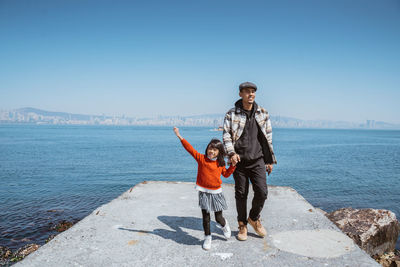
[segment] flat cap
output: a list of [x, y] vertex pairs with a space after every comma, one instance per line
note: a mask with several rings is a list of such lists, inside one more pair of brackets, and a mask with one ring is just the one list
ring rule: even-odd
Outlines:
[[256, 90], [257, 90], [257, 86], [253, 83], [249, 82], [244, 82], [239, 85], [239, 89], [240, 91], [245, 88], [252, 88]]

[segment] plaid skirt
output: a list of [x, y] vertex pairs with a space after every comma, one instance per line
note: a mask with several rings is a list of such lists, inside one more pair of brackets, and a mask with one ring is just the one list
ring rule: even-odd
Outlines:
[[208, 211], [209, 212], [215, 212], [225, 210], [228, 208], [227, 205], [225, 198], [222, 192], [217, 194], [215, 194], [204, 192], [199, 191], [199, 206], [200, 208]]

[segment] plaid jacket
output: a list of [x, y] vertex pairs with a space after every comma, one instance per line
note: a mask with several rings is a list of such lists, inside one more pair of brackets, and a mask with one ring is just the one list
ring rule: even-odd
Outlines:
[[[246, 115], [239, 106], [238, 103], [242, 100], [238, 100], [235, 105], [235, 107], [229, 110], [226, 114], [224, 119], [223, 132], [223, 142], [228, 155], [235, 153], [234, 147], [236, 142], [241, 136], [243, 132], [245, 126], [246, 120]], [[276, 164], [277, 162], [274, 154], [272, 142], [272, 129], [270, 120], [268, 112], [263, 108], [254, 103], [255, 111], [255, 119], [262, 132], [265, 139], [263, 138], [261, 145], [263, 149], [264, 159], [265, 164]]]

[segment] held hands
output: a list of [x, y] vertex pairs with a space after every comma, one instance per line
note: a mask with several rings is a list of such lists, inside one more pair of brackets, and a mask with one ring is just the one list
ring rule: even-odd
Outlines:
[[181, 140], [184, 138], [180, 135], [179, 128], [175, 127], [174, 126], [173, 130], [176, 136]]
[[[240, 157], [237, 153], [233, 154], [230, 158], [231, 164], [234, 166], [236, 166], [237, 163], [240, 162]], [[270, 175], [273, 169], [273, 164], [266, 164], [265, 166], [266, 168], [266, 172], [267, 170], [268, 175]]]
[[231, 156], [230, 160], [233, 166], [236, 166], [237, 163], [240, 162], [240, 156], [237, 154], [235, 154]]
[[270, 174], [271, 173], [273, 169], [273, 165], [271, 164], [266, 164], [265, 167], [266, 165], [266, 170], [268, 173], [269, 176]]

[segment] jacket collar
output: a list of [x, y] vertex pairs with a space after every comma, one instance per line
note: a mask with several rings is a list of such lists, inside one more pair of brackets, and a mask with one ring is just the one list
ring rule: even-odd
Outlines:
[[[243, 109], [242, 99], [240, 99], [235, 102], [235, 113], [241, 113]], [[255, 112], [259, 113], [260, 111], [261, 113], [261, 110], [257, 103], [255, 101], [254, 104], [253, 104]]]

